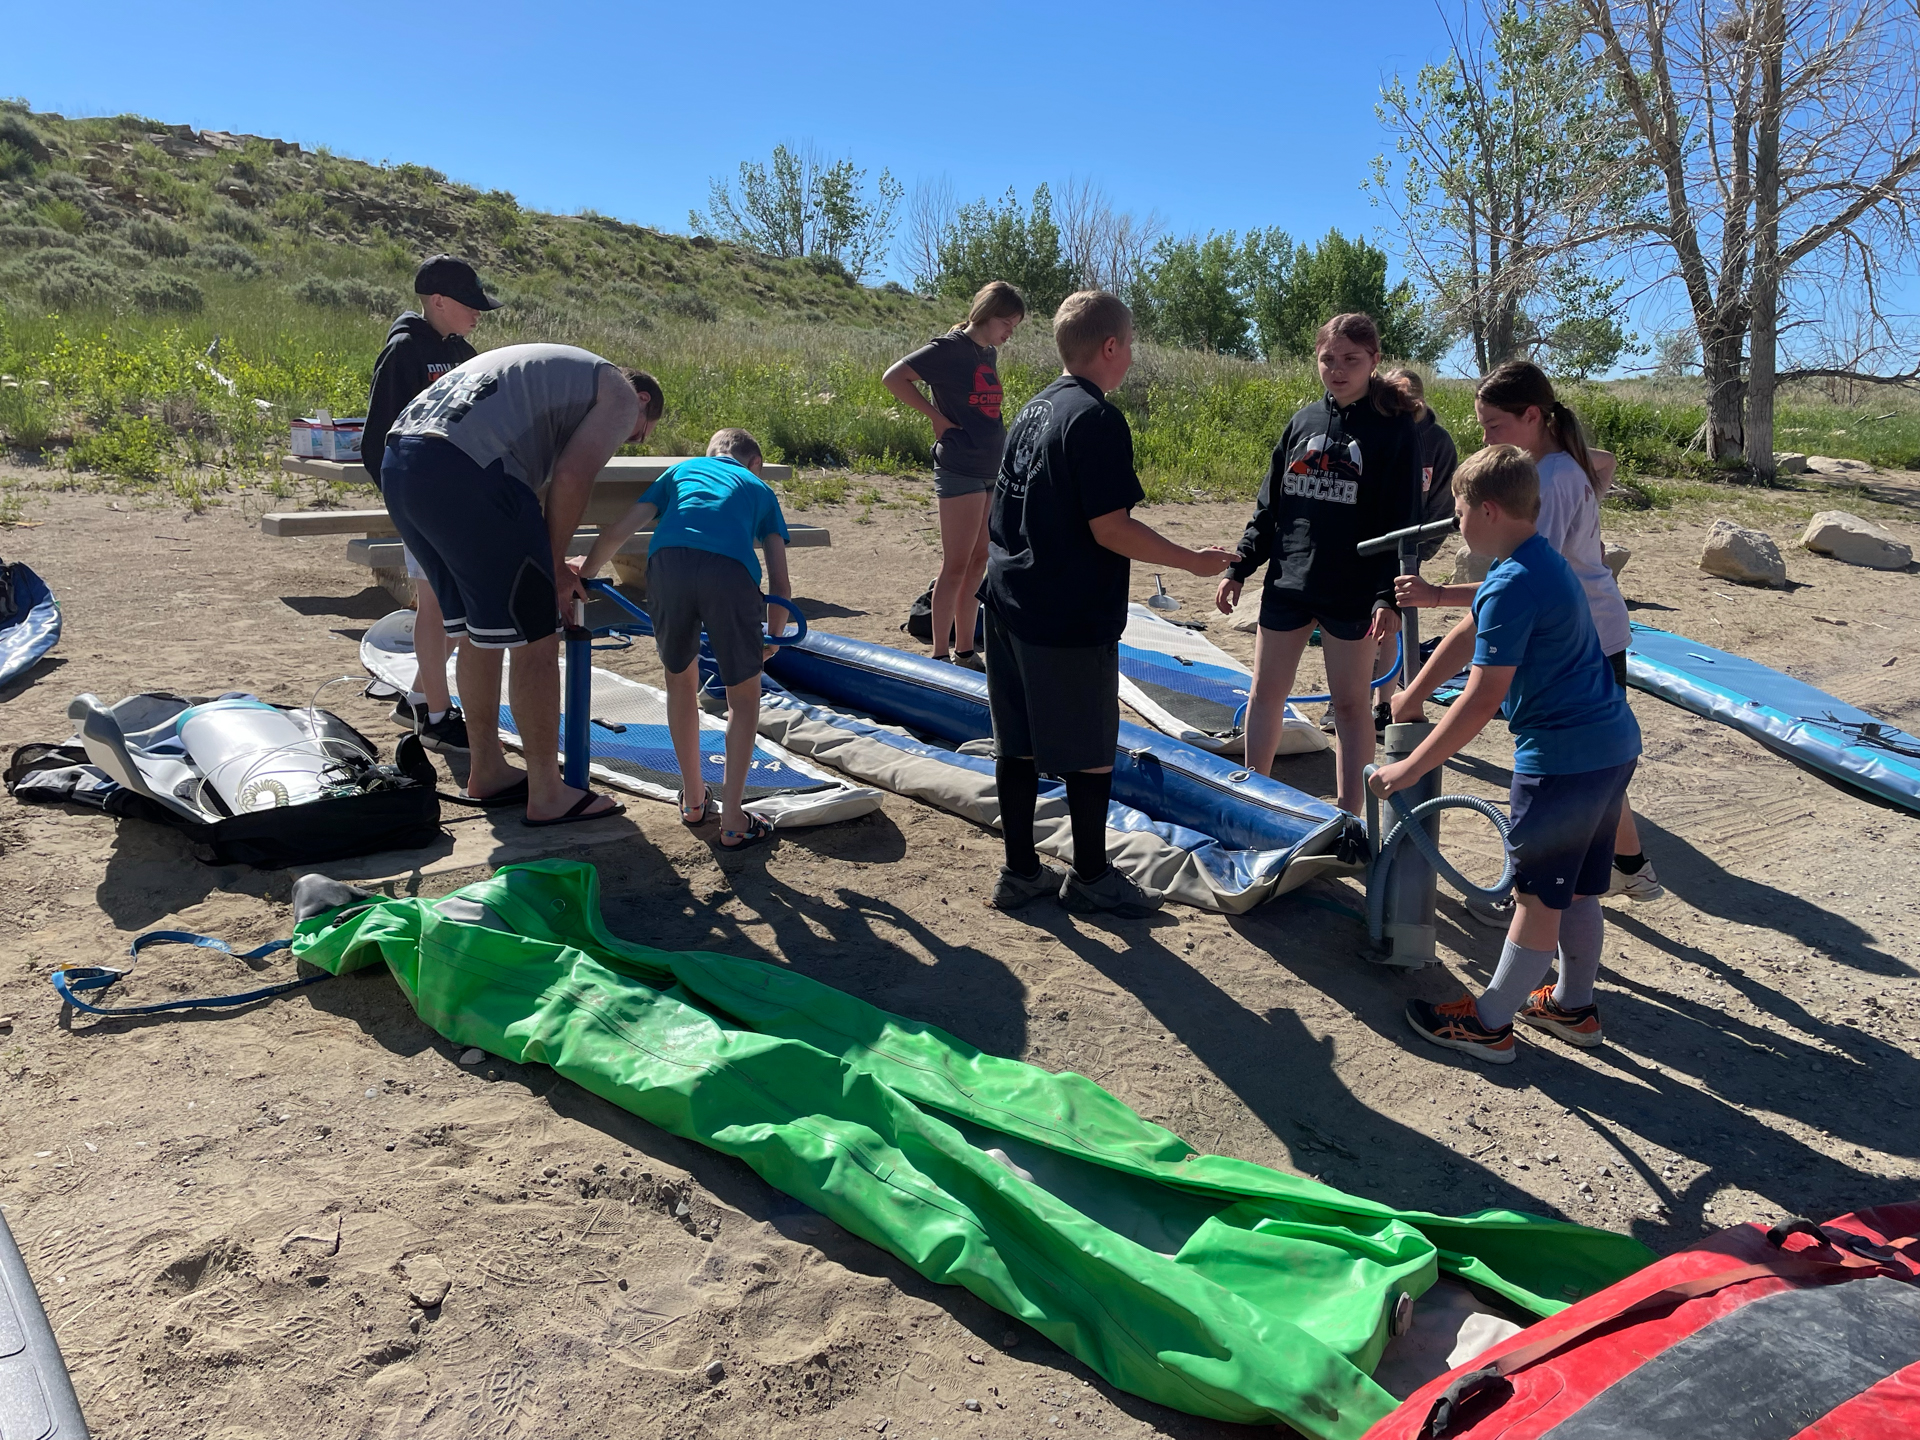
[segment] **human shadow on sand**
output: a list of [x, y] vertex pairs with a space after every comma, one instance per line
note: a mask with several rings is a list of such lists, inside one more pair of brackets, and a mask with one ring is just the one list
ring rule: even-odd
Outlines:
[[281, 596], [279, 601], [300, 615], [310, 617], [334, 617], [363, 620], [378, 620], [401, 607], [383, 587], [368, 586], [353, 594], [346, 596]]

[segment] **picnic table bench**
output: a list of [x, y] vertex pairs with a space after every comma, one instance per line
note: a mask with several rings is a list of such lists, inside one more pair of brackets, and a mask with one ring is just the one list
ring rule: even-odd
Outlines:
[[[283, 538], [348, 535], [347, 561], [371, 570], [373, 579], [403, 604], [413, 604], [413, 582], [406, 576], [399, 532], [385, 509], [321, 509], [270, 513], [262, 517], [261, 530], [268, 536]], [[615, 457], [608, 462], [597, 478], [568, 552], [585, 555], [599, 534], [599, 527], [617, 520], [665, 470], [684, 457]], [[280, 464], [283, 471], [308, 478], [358, 484], [366, 483], [366, 472], [360, 464], [287, 455]], [[620, 584], [644, 590], [646, 555], [652, 531], [641, 531], [626, 542], [612, 560]], [[831, 544], [827, 527], [789, 523], [789, 547], [825, 547]], [[766, 463], [760, 473], [771, 484], [791, 478], [790, 466]]]

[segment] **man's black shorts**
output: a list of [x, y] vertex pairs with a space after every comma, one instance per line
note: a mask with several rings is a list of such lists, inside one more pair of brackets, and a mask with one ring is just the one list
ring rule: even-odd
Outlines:
[[544, 515], [535, 493], [497, 465], [483, 468], [450, 442], [434, 436], [402, 436], [390, 442], [382, 463], [381, 489], [390, 516], [442, 607], [447, 635], [481, 648], [514, 648], [555, 634], [559, 621], [551, 544]]
[[1118, 644], [1067, 647], [1033, 646], [1012, 635], [991, 604], [985, 606], [985, 660], [996, 758], [1032, 758], [1042, 774], [1061, 775], [1113, 766], [1118, 736]]

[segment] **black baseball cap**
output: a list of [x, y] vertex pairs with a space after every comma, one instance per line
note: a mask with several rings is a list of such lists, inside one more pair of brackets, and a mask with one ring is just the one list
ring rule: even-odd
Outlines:
[[463, 260], [447, 255], [434, 255], [421, 265], [415, 275], [414, 290], [417, 295], [443, 295], [475, 310], [490, 311], [501, 308], [502, 302], [486, 294], [473, 267]]

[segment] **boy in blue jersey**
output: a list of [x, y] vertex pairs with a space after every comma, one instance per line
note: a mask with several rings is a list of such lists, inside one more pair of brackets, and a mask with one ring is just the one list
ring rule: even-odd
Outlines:
[[[744, 792], [757, 725], [765, 649], [761, 615], [778, 634], [788, 622], [763, 600], [756, 542], [765, 547], [770, 593], [791, 596], [786, 554], [788, 532], [776, 495], [760, 476], [763, 453], [754, 438], [743, 429], [723, 429], [710, 439], [706, 458], [685, 461], [668, 469], [618, 522], [604, 529], [577, 569], [584, 578], [596, 575], [631, 536], [652, 524], [647, 575], [648, 609], [666, 679], [669, 729], [683, 781], [680, 803], [683, 824], [701, 826], [717, 808], [722, 816], [721, 848], [735, 850], [763, 842], [773, 834], [771, 821], [744, 808]], [[708, 635], [728, 704], [723, 794], [717, 805], [709, 799], [702, 775], [697, 662], [702, 630]]]
[[[1598, 1046], [1603, 1038], [1593, 994], [1603, 948], [1600, 898], [1610, 885], [1614, 835], [1626, 789], [1641, 750], [1640, 732], [1602, 649], [1580, 581], [1535, 526], [1540, 504], [1538, 474], [1524, 450], [1501, 444], [1481, 450], [1461, 465], [1453, 480], [1456, 516], [1471, 552], [1498, 558], [1472, 603], [1477, 636], [1469, 682], [1463, 694], [1409, 758], [1375, 771], [1368, 784], [1383, 799], [1413, 784], [1467, 745], [1498, 712], [1507, 719], [1516, 741], [1507, 847], [1515, 869], [1515, 912], [1499, 964], [1486, 993], [1442, 1004], [1410, 1000], [1406, 1019], [1425, 1039], [1493, 1064], [1514, 1060], [1514, 1018], [1582, 1047]], [[1438, 677], [1421, 674], [1410, 688], [1429, 694]], [[1558, 954], [1558, 983], [1541, 985]]]

